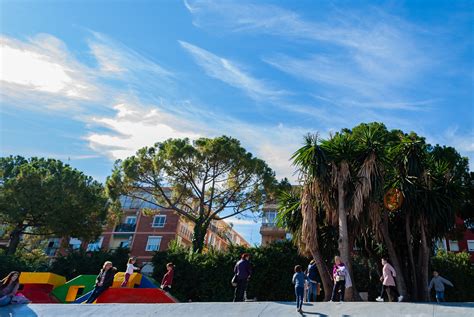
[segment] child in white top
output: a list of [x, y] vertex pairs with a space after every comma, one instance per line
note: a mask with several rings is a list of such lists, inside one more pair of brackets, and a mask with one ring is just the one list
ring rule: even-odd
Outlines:
[[126, 268], [124, 281], [122, 282], [121, 287], [126, 287], [130, 278], [131, 274], [133, 274], [135, 270], [139, 270], [139, 268], [134, 266], [134, 265], [136, 262], [136, 258], [134, 257], [130, 257], [127, 264], [127, 268]]

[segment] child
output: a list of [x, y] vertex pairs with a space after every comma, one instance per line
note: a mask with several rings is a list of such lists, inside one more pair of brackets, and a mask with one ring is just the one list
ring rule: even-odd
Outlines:
[[134, 265], [136, 262], [136, 258], [134, 257], [130, 257], [128, 261], [126, 270], [124, 280], [121, 285], [121, 287], [126, 287], [128, 283], [129, 279], [131, 275], [135, 270], [139, 270], [139, 268], [134, 266]]
[[164, 291], [169, 292], [170, 292], [173, 280], [174, 272], [174, 266], [171, 262], [166, 265], [167, 269], [167, 273], [164, 275], [161, 283], [161, 287]]
[[295, 285], [296, 303], [297, 308], [297, 312], [302, 312], [302, 308], [304, 293], [304, 288], [306, 277], [302, 271], [302, 267], [300, 265], [296, 265], [294, 269], [294, 274], [292, 279], [292, 283]]
[[19, 277], [20, 273], [16, 271], [11, 271], [4, 279], [0, 280], [0, 306], [5, 306], [9, 304], [26, 304], [31, 302], [28, 299], [21, 295], [17, 293], [19, 286]]
[[86, 302], [87, 303], [93, 303], [100, 295], [102, 293], [110, 287], [113, 283], [114, 277], [117, 270], [116, 268], [112, 266], [112, 262], [106, 261], [103, 266], [99, 274], [96, 279], [96, 283], [95, 287], [93, 291]]
[[[394, 268], [389, 263], [387, 258], [382, 258], [381, 261], [382, 265], [383, 265], [381, 281], [384, 289], [387, 294], [389, 301], [392, 302], [396, 299], [400, 302], [403, 300], [403, 296], [398, 293], [395, 282], [396, 272]], [[375, 300], [379, 301], [383, 301], [382, 296], [378, 296], [380, 297]]]
[[454, 286], [450, 281], [440, 276], [438, 272], [437, 271], [433, 271], [433, 277], [429, 284], [429, 290], [430, 292], [433, 286], [434, 286], [436, 293], [436, 299], [438, 303], [444, 301], [444, 293], [445, 289], [444, 284], [448, 285], [452, 287]]
[[346, 287], [350, 287], [352, 286], [349, 273], [346, 268], [344, 264], [339, 256], [335, 256], [334, 264], [333, 269], [333, 277], [334, 285], [332, 294], [331, 301], [336, 301], [338, 297], [340, 302], [344, 302], [344, 296]]

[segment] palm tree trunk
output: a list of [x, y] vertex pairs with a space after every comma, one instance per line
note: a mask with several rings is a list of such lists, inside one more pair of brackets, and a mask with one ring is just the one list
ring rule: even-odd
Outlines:
[[397, 289], [401, 295], [406, 296], [407, 290], [406, 283], [402, 271], [401, 266], [392, 241], [389, 234], [388, 221], [388, 213], [384, 209], [383, 214], [382, 222], [380, 226], [381, 232], [390, 257], [391, 263], [397, 273], [396, 278]]
[[[353, 278], [352, 265], [350, 257], [349, 244], [349, 239], [347, 221], [347, 214], [345, 206], [345, 190], [344, 186], [346, 181], [344, 176], [344, 172], [340, 171], [345, 167], [341, 167], [338, 176], [337, 180], [338, 194], [338, 222], [339, 228], [338, 247], [341, 258], [343, 262], [346, 265], [352, 280], [352, 288], [346, 288], [346, 299], [352, 300], [356, 297], [355, 293], [357, 293], [355, 290], [355, 282]], [[341, 165], [345, 163], [343, 162]]]
[[411, 299], [416, 300], [418, 295], [418, 291], [417, 278], [416, 270], [413, 253], [413, 244], [411, 230], [410, 225], [410, 214], [407, 212], [405, 220], [405, 227], [406, 239], [408, 248], [408, 252], [410, 267], [410, 273], [412, 286]]
[[424, 301], [429, 301], [428, 282], [429, 284], [429, 267], [430, 247], [428, 244], [428, 240], [426, 235], [425, 226], [424, 216], [420, 217], [421, 243], [422, 252], [421, 260], [422, 258], [421, 271], [421, 299]]

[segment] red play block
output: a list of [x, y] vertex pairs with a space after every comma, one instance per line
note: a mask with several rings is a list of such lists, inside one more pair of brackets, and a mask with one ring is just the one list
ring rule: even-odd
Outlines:
[[23, 294], [23, 295], [34, 303], [57, 303], [58, 301], [53, 297], [50, 294], [54, 286], [50, 284], [24, 284], [23, 289], [19, 292]]
[[156, 288], [110, 288], [103, 292], [99, 297], [95, 303], [175, 303], [176, 301], [165, 292], [163, 290]]

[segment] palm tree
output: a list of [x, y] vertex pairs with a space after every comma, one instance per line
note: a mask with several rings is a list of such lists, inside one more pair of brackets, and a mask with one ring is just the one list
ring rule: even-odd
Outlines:
[[[322, 223], [321, 219], [317, 219], [307, 215], [304, 220], [301, 208], [301, 201], [302, 187], [296, 187], [289, 190], [280, 192], [278, 200], [279, 204], [277, 220], [278, 225], [287, 229], [292, 235], [293, 242], [298, 248], [299, 252], [306, 256], [311, 255], [315, 261], [320, 275], [323, 286], [326, 301], [330, 299], [332, 287], [331, 276], [328, 269], [327, 263], [327, 259], [323, 257], [320, 246], [320, 242], [321, 230], [318, 230]], [[305, 235], [302, 234], [303, 228], [303, 223], [305, 223]], [[315, 230], [313, 234], [308, 234], [312, 227]], [[316, 216], [321, 216], [321, 211], [312, 211], [319, 214]], [[324, 249], [331, 249], [324, 245]], [[329, 241], [330, 239], [326, 239], [322, 242]], [[307, 210], [306, 213], [311, 212]], [[309, 236], [312, 238], [310, 241]]]

